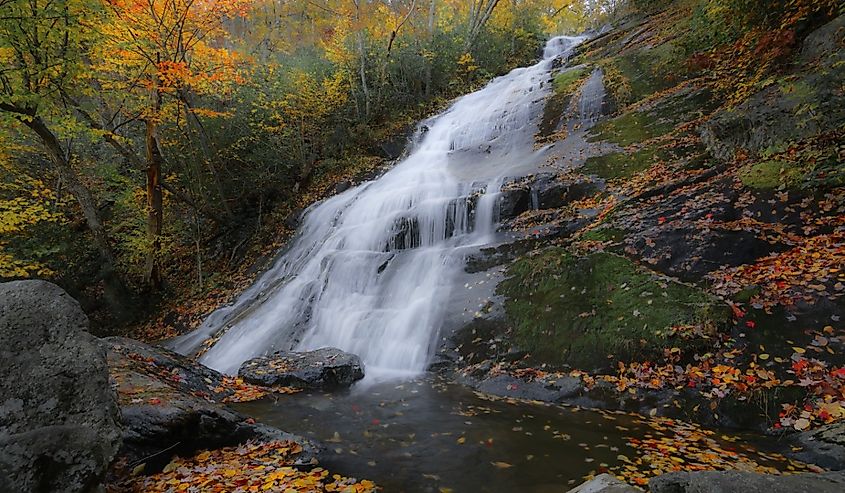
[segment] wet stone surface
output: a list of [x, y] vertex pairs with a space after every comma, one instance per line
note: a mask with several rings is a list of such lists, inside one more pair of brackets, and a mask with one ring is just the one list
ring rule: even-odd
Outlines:
[[267, 386], [280, 386], [304, 389], [330, 389], [349, 386], [364, 377], [364, 371], [360, 358], [356, 355], [345, 352], [335, 348], [322, 348], [314, 351], [302, 352], [283, 352], [250, 360], [244, 363], [239, 370], [239, 376], [249, 383]]

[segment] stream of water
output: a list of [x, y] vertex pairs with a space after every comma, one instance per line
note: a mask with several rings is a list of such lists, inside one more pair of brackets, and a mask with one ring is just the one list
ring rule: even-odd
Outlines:
[[[536, 151], [533, 145], [538, 121], [550, 89], [550, 74], [557, 59], [564, 64], [581, 37], [558, 37], [548, 41], [541, 61], [493, 80], [484, 88], [459, 99], [446, 111], [421, 124], [408, 155], [384, 175], [308, 208], [299, 232], [273, 266], [234, 303], [213, 312], [199, 329], [174, 341], [170, 346], [184, 354], [195, 354], [210, 345], [199, 361], [220, 371], [233, 374], [245, 360], [279, 350], [306, 350], [332, 346], [361, 356], [367, 378], [349, 390], [331, 394], [303, 393], [237, 405], [237, 409], [275, 427], [316, 439], [328, 446], [320, 465], [337, 472], [372, 479], [390, 492], [565, 492], [587, 474], [624, 465], [625, 459], [636, 455], [630, 440], [653, 438], [661, 433], [648, 418], [528, 403], [491, 400], [460, 385], [425, 374], [444, 326], [458, 325], [492, 294], [493, 272], [469, 274], [463, 270], [470, 255], [503, 239], [497, 231], [500, 190], [506, 179], [531, 173], [562, 147], [570, 149], [569, 166], [582, 159], [587, 145], [582, 132], [599, 118], [604, 94], [601, 71], [595, 70], [582, 87], [563, 141]], [[754, 437], [724, 446], [749, 449]]]
[[[632, 446], [635, 440], [665, 440], [666, 446], [697, 451], [692, 454], [679, 453], [691, 465], [701, 459], [692, 455], [710, 452], [747, 469], [760, 466], [786, 468], [783, 460], [761, 451], [772, 445], [772, 439], [762, 440], [752, 435], [728, 437], [678, 422], [678, 427], [667, 426], [665, 421], [628, 414], [492, 398], [431, 375], [415, 379], [375, 383], [367, 387], [331, 393], [302, 393], [236, 405], [238, 409], [265, 423], [320, 441], [326, 447], [319, 464], [333, 472], [374, 480], [387, 493], [563, 493], [583, 481], [585, 476], [607, 471], [617, 474], [645, 451]], [[652, 466], [648, 460], [644, 469], [658, 466], [656, 457]]]
[[330, 345], [361, 356], [368, 378], [415, 375], [424, 371], [431, 357], [453, 288], [468, 253], [493, 242], [497, 217], [497, 199], [504, 177], [525, 175], [543, 160], [542, 152], [534, 151], [533, 136], [549, 90], [549, 74], [556, 59], [564, 60], [583, 37], [555, 37], [546, 44], [542, 61], [493, 80], [484, 88], [456, 100], [448, 110], [424, 123], [408, 156], [379, 179], [360, 185], [314, 206], [307, 211], [302, 226], [285, 255], [233, 304], [214, 312], [197, 331], [174, 342], [173, 347], [184, 354], [195, 352], [205, 341], [225, 328], [225, 332], [199, 360], [204, 364], [225, 373], [236, 373], [243, 361], [277, 350], [310, 350]]

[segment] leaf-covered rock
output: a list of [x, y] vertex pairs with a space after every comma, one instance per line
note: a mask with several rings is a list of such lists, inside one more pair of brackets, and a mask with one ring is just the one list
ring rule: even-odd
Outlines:
[[267, 386], [279, 386], [308, 389], [347, 387], [364, 377], [364, 370], [359, 357], [335, 348], [322, 348], [314, 351], [302, 352], [281, 352], [265, 357], [260, 357], [246, 361], [239, 370], [239, 375], [245, 382]]

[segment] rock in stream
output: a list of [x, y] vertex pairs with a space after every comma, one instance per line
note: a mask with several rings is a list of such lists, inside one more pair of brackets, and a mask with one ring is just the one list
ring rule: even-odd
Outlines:
[[349, 386], [364, 377], [363, 367], [359, 357], [335, 348], [323, 348], [306, 352], [278, 352], [266, 357], [261, 357], [246, 361], [240, 368], [239, 376], [249, 383], [266, 386], [283, 386], [304, 389], [328, 389]]

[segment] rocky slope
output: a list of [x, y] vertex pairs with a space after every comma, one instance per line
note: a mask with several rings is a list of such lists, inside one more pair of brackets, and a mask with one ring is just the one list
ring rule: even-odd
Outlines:
[[[485, 271], [501, 281], [488, 303], [441, 348], [437, 368], [457, 368], [460, 378], [485, 390], [501, 394], [669, 415], [720, 426], [795, 433], [845, 419], [845, 326], [845, 271], [845, 169], [844, 16], [805, 23], [783, 45], [737, 44], [732, 53], [711, 52], [707, 64], [686, 55], [681, 47], [691, 14], [682, 1], [655, 15], [626, 18], [614, 29], [583, 44], [571, 66], [557, 73], [538, 141], [551, 147], [547, 173], [521, 180], [529, 195], [546, 197], [529, 203], [505, 191], [501, 210], [509, 219], [502, 227], [518, 239], [470, 261], [470, 270]], [[795, 451], [828, 467], [845, 467], [837, 432], [798, 436]], [[548, 183], [590, 183], [586, 192], [572, 197], [567, 187], [550, 188]], [[729, 67], [751, 57], [763, 68], [743, 66], [741, 73]], [[595, 103], [597, 77], [606, 91], [600, 105]], [[584, 104], [600, 109], [585, 118]]]

